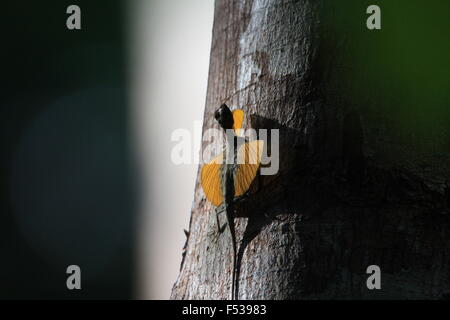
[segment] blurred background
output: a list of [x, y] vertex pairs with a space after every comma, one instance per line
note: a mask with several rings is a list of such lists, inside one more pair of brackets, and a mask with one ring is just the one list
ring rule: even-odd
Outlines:
[[[205, 102], [214, 1], [204, 0], [176, 1], [146, 0], [95, 2], [62, 0], [3, 4], [0, 22], [3, 44], [0, 56], [2, 74], [0, 94], [1, 147], [0, 166], [0, 299], [24, 298], [28, 299], [117, 298], [167, 299], [178, 273], [184, 239], [183, 228], [188, 228], [197, 165], [174, 166], [170, 161], [171, 134], [174, 129], [184, 128], [192, 132], [194, 120], [201, 121]], [[66, 8], [73, 3], [81, 8], [81, 30], [71, 31], [66, 28]], [[67, 290], [66, 285], [66, 268], [73, 263], [81, 268], [81, 290]]]
[[199, 153], [200, 140], [195, 141], [194, 133], [196, 122], [200, 136], [206, 94], [214, 5], [214, 0], [196, 0], [182, 1], [176, 0], [160, 1], [137, 0], [131, 1], [129, 34], [131, 54], [129, 62], [131, 69], [132, 132], [135, 138], [134, 152], [138, 157], [139, 171], [141, 176], [138, 233], [138, 298], [163, 299], [169, 298], [171, 289], [180, 269], [182, 248], [186, 238], [183, 229], [189, 230], [190, 212], [193, 200], [198, 163], [175, 165], [171, 159], [171, 150], [178, 143], [171, 141], [171, 134], [178, 129], [186, 129], [191, 134], [192, 160], [194, 153]]
[[[188, 227], [198, 164], [176, 165], [171, 161], [171, 150], [178, 143], [171, 140], [173, 130], [184, 129], [193, 135], [201, 127], [205, 104], [214, 4], [214, 0], [117, 0], [103, 1], [73, 0], [3, 2], [0, 17], [2, 47], [0, 54], [0, 299], [94, 299], [168, 299], [179, 270], [185, 237], [183, 230]], [[424, 6], [423, 1], [399, 1], [383, 3], [382, 31], [370, 33], [365, 27], [366, 15], [364, 9], [369, 1], [352, 8], [351, 1], [334, 12], [330, 21], [344, 21], [336, 25], [358, 25], [348, 45], [352, 66], [347, 73], [339, 76], [339, 82], [348, 83], [358, 101], [370, 101], [371, 95], [387, 96], [387, 100], [397, 99], [398, 104], [366, 105], [377, 113], [389, 115], [399, 125], [397, 131], [408, 139], [413, 131], [417, 153], [448, 156], [448, 144], [434, 145], [435, 136], [447, 136], [450, 121], [448, 115], [448, 49], [450, 44], [448, 36], [448, 1], [438, 0]], [[74, 4], [81, 8], [81, 30], [70, 31], [66, 27], [67, 7]], [[81, 267], [81, 290], [68, 290], [66, 269], [70, 264]], [[192, 156], [199, 152], [197, 137], [191, 136]]]

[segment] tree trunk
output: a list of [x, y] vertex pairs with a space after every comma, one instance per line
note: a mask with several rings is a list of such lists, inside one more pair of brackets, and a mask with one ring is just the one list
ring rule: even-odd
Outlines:
[[[437, 35], [431, 41], [427, 35], [438, 31], [424, 23], [420, 28], [413, 24], [416, 19], [445, 20], [446, 4], [436, 5], [421, 16], [423, 10], [411, 2], [382, 4], [382, 30], [371, 31], [366, 28], [366, 8], [371, 3], [306, 0], [295, 1], [267, 0], [219, 1], [215, 8], [209, 79], [203, 130], [216, 126], [213, 113], [223, 103], [245, 109], [247, 127], [280, 129], [280, 170], [276, 176], [264, 176], [248, 199], [239, 204], [235, 221], [238, 246], [238, 299], [444, 298], [450, 294], [450, 246], [449, 123], [447, 77], [440, 69], [448, 51], [448, 40]], [[179, 276], [172, 290], [172, 299], [226, 299], [231, 289], [232, 249], [230, 236], [227, 232], [217, 235], [214, 207], [206, 200], [198, 178], [189, 231]], [[381, 270], [381, 290], [368, 290], [366, 268], [377, 264]], [[395, 13], [403, 17], [402, 23], [396, 20]], [[416, 35], [412, 42], [408, 34]]]

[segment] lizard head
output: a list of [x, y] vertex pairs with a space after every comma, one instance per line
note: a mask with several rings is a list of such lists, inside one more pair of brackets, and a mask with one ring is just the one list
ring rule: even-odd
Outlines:
[[214, 118], [218, 121], [219, 125], [225, 130], [229, 129], [233, 129], [234, 122], [233, 115], [231, 111], [226, 104], [222, 104], [215, 112], [214, 114]]

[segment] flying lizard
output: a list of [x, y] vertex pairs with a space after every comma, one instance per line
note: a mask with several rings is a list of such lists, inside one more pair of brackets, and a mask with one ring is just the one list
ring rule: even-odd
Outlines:
[[216, 218], [219, 235], [225, 230], [220, 227], [219, 220], [219, 214], [225, 211], [229, 230], [231, 235], [233, 255], [232, 260], [231, 292], [230, 296], [232, 300], [235, 299], [236, 268], [236, 242], [234, 218], [234, 203], [237, 198], [245, 195], [249, 189], [258, 171], [261, 162], [262, 150], [265, 143], [261, 140], [256, 140], [250, 141], [246, 138], [242, 137], [242, 126], [244, 118], [244, 111], [237, 109], [231, 112], [226, 104], [222, 104], [218, 110], [214, 113], [214, 117], [225, 132], [227, 137], [224, 141], [223, 152], [202, 167], [201, 174], [201, 184], [207, 198], [216, 208]]

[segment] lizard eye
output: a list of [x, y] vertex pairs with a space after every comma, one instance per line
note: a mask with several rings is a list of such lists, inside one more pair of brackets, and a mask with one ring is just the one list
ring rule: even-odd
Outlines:
[[214, 117], [217, 121], [220, 117], [220, 109], [219, 109], [217, 110], [216, 110], [214, 114]]

